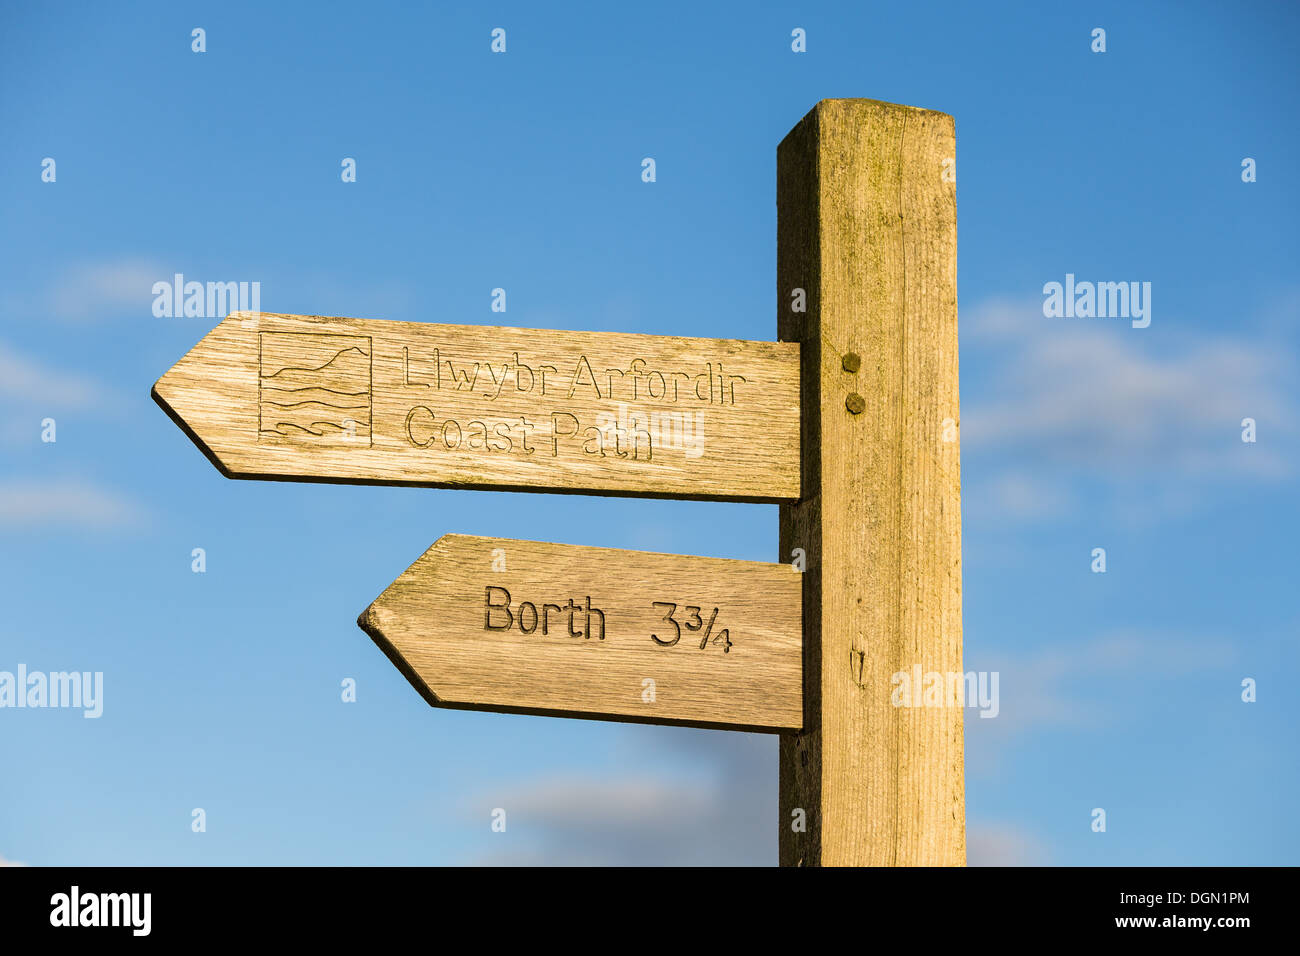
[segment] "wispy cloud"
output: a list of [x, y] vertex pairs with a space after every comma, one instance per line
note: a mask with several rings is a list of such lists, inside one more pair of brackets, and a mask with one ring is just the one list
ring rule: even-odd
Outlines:
[[[691, 758], [717, 772], [704, 778], [639, 774], [557, 775], [519, 784], [507, 790], [481, 794], [470, 811], [477, 821], [484, 818], [484, 806], [505, 808], [512, 849], [494, 854], [478, 862], [495, 865], [624, 866], [694, 865], [740, 865], [771, 866], [777, 864], [777, 750], [775, 738], [720, 732], [691, 732], [673, 728], [639, 736], [631, 745], [649, 755], [660, 750]], [[1052, 859], [1046, 847], [1023, 826], [977, 820], [968, 825], [968, 864], [976, 866], [1049, 865]]]
[[1226, 639], [1178, 636], [1119, 629], [1084, 640], [1056, 640], [1029, 651], [986, 650], [964, 662], [969, 669], [999, 672], [999, 713], [995, 718], [966, 720], [967, 773], [994, 776], [1014, 745], [1032, 734], [1090, 731], [1122, 724], [1159, 684], [1226, 668], [1236, 657], [1235, 647]]
[[124, 311], [136, 313], [143, 317], [150, 317], [153, 299], [152, 286], [157, 281], [171, 279], [171, 272], [152, 260], [139, 257], [125, 257], [102, 262], [87, 262], [68, 267], [43, 289], [11, 290], [3, 296], [3, 311], [14, 321], [53, 319], [66, 322], [86, 322], [105, 318]]
[[[981, 486], [979, 502], [980, 507], [990, 509], [999, 516], [1021, 519], [1038, 519], [1051, 517], [1073, 509], [1076, 505], [1075, 495], [1068, 481], [1062, 481], [1056, 476], [1036, 474], [1027, 468], [999, 470]], [[969, 516], [970, 505], [966, 505]]]
[[12, 861], [0, 856], [0, 867], [23, 867], [27, 864], [20, 862]]
[[967, 840], [967, 865], [988, 867], [1007, 866], [1041, 866], [1050, 864], [1050, 856], [1045, 846], [1024, 828], [1014, 824], [998, 823], [973, 823], [968, 825]]
[[21, 353], [0, 340], [0, 395], [7, 400], [28, 407], [41, 408], [53, 411], [101, 408], [117, 399], [115, 393], [95, 380], [75, 373], [58, 370], [35, 358]]
[[[1137, 330], [1100, 320], [1043, 318], [1040, 302], [993, 301], [963, 313], [963, 363], [974, 371], [963, 384], [962, 443], [971, 481], [965, 512], [1036, 520], [1072, 511], [1086, 491], [1097, 492], [1101, 506], [1140, 496], [1146, 507], [1158, 502], [1188, 507], [1224, 481], [1273, 482], [1293, 476], [1299, 467], [1294, 450], [1300, 416], [1296, 361], [1275, 327], [1261, 322], [1259, 335], [1230, 337], [1161, 329]], [[1241, 441], [1241, 421], [1255, 418], [1259, 438], [1254, 444]]]
[[120, 412], [126, 404], [120, 393], [96, 379], [77, 372], [59, 369], [33, 356], [22, 353], [0, 340], [0, 404], [5, 410], [0, 419], [0, 444], [8, 445], [37, 444], [40, 440], [43, 418], [54, 417], [57, 423], [62, 413], [75, 413], [79, 415], [111, 416]]
[[636, 733], [639, 744], [693, 755], [708, 763], [710, 772], [699, 777], [664, 777], [645, 774], [561, 775], [539, 779], [482, 798], [474, 803], [477, 816], [484, 804], [505, 809], [513, 848], [480, 862], [508, 865], [772, 865], [776, 864], [776, 741], [764, 736], [672, 728]]
[[13, 529], [61, 527], [102, 529], [123, 527], [138, 524], [144, 519], [144, 510], [132, 501], [110, 490], [80, 479], [40, 480], [36, 479], [10, 480], [0, 481], [0, 526]]

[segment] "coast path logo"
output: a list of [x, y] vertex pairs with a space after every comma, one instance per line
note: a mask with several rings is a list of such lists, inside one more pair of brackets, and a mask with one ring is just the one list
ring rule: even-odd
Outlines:
[[259, 411], [258, 440], [262, 443], [303, 445], [373, 445], [371, 426], [373, 414], [373, 350], [370, 336], [287, 332], [260, 332], [259, 337]]

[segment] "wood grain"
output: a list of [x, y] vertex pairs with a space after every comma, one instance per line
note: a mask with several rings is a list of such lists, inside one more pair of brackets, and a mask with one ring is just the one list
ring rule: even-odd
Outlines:
[[[961, 568], [955, 184], [943, 178], [944, 162], [955, 157], [953, 120], [945, 114], [867, 100], [824, 100], [799, 123], [778, 148], [778, 338], [803, 343], [803, 499], [781, 509], [781, 555], [803, 547], [809, 556], [805, 587], [805, 728], [780, 739], [780, 860], [785, 865], [961, 865], [965, 862], [962, 708], [950, 695], [939, 706], [895, 707], [896, 673], [961, 673]], [[808, 313], [790, 311], [793, 288], [807, 289]], [[806, 811], [806, 831], [792, 828], [792, 811]]]
[[372, 603], [357, 621], [432, 706], [767, 731], [799, 727], [801, 712], [801, 574], [788, 565], [596, 548], [495, 538], [445, 534]]
[[785, 343], [433, 324], [264, 313], [231, 313], [155, 384], [152, 396], [227, 477], [350, 482], [751, 501], [793, 500], [799, 496], [798, 346]]

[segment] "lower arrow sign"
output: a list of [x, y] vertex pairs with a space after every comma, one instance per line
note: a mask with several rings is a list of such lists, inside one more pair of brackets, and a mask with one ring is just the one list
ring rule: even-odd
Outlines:
[[802, 723], [801, 573], [789, 565], [596, 548], [475, 536], [444, 535], [361, 614], [358, 623], [431, 705], [454, 708], [770, 731], [798, 729]]

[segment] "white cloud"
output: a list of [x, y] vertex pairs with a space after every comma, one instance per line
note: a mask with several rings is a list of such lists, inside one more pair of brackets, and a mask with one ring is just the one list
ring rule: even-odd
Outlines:
[[[777, 865], [777, 749], [775, 737], [657, 728], [633, 741], [633, 747], [648, 756], [657, 750], [697, 759], [719, 772], [709, 779], [640, 775], [555, 775], [478, 796], [470, 812], [477, 821], [485, 820], [488, 807], [505, 808], [511, 848], [476, 861], [492, 865], [582, 866]], [[1043, 844], [1021, 826], [977, 820], [967, 825], [968, 863], [973, 866], [1018, 866], [1049, 865], [1051, 856]]]
[[1049, 855], [1044, 845], [1024, 829], [1014, 824], [996, 823], [969, 823], [967, 833], [967, 861], [969, 866], [995, 867], [1000, 866], [1041, 866], [1049, 864]]
[[153, 301], [152, 287], [155, 282], [170, 278], [155, 264], [133, 258], [106, 263], [86, 265], [70, 271], [53, 292], [51, 305], [56, 317], [76, 321], [99, 318], [108, 311], [119, 308], [139, 312], [141, 316], [150, 315]]
[[[1027, 470], [1005, 470], [997, 473], [979, 488], [978, 506], [1002, 517], [1031, 519], [1051, 517], [1073, 509], [1075, 501], [1068, 482], [1055, 481], [1039, 476]], [[971, 502], [969, 495], [965, 507], [969, 510]]]
[[642, 777], [594, 777], [577, 775], [546, 778], [491, 798], [507, 812], [507, 828], [522, 845], [491, 861], [496, 864], [595, 865], [668, 865], [717, 863], [719, 856], [737, 863], [717, 828], [722, 822], [713, 802], [718, 798], [712, 787], [694, 787], [683, 782]]
[[1253, 473], [1278, 478], [1289, 474], [1291, 464], [1265, 446], [1241, 450], [1240, 420], [1251, 416], [1279, 436], [1295, 433], [1296, 399], [1291, 389], [1296, 363], [1280, 342], [1176, 333], [1158, 342], [1150, 332], [1107, 325], [1104, 320], [1044, 319], [1038, 303], [1017, 306], [998, 300], [973, 311], [972, 360], [989, 363], [979, 374], [991, 384], [967, 399], [962, 428], [964, 446], [977, 453], [1017, 448], [1077, 466], [1110, 470], [1149, 466], [1191, 472]]
[[21, 528], [58, 526], [80, 528], [114, 528], [136, 524], [143, 520], [143, 511], [134, 503], [109, 490], [78, 479], [35, 480], [34, 479], [0, 481], [0, 527]]
[[[647, 772], [598, 775], [558, 774], [479, 794], [468, 812], [478, 821], [487, 820], [487, 808], [506, 808], [511, 849], [478, 861], [499, 865], [776, 865], [777, 859], [778, 742], [772, 736], [660, 728], [626, 728], [627, 754], [654, 768], [665, 755], [679, 768], [699, 767], [706, 772], [698, 776]], [[1037, 740], [1071, 741], [1075, 735], [1125, 725], [1159, 685], [1230, 668], [1236, 652], [1227, 640], [1118, 629], [1080, 640], [1049, 634], [1038, 647], [1014, 651], [985, 651], [964, 661], [967, 669], [999, 671], [999, 714], [989, 720], [967, 710], [965, 766], [968, 780], [1001, 776], [1004, 760], [1014, 758], [1017, 745]], [[1021, 825], [976, 820], [968, 822], [968, 862], [974, 866], [1051, 865], [1049, 848]]]
[[1152, 688], [1164, 682], [1226, 668], [1236, 656], [1233, 645], [1224, 639], [1175, 637], [1131, 630], [1113, 630], [1085, 640], [1062, 639], [1054, 635], [1032, 651], [982, 651], [978, 656], [968, 655], [964, 663], [968, 670], [999, 672], [999, 713], [988, 720], [968, 713], [965, 727], [967, 774], [994, 777], [1014, 745], [1032, 734], [1088, 731], [1114, 726], [1130, 718], [1137, 703], [1149, 698]]
[[103, 408], [105, 404], [115, 401], [116, 397], [110, 390], [93, 380], [77, 374], [60, 371], [45, 364], [39, 360], [22, 354], [0, 341], [0, 396], [26, 407], [57, 411], [65, 409]]
[[1276, 434], [1295, 433], [1296, 398], [1289, 390], [1295, 374], [1295, 362], [1279, 342], [1179, 334], [1166, 346], [1146, 330], [1120, 328], [1100, 320], [1044, 319], [1038, 303], [1021, 306], [995, 301], [973, 311], [970, 361], [988, 363], [979, 373], [992, 384], [968, 398], [962, 417], [962, 441], [975, 453], [1018, 447], [1081, 467], [1130, 470], [1137, 464], [1156, 464], [1165, 470], [1243, 472], [1279, 477], [1291, 472], [1285, 461], [1262, 446], [1263, 454], [1239, 455], [1241, 420], [1254, 417]]
[[56, 425], [63, 425], [61, 417], [64, 413], [90, 414], [97, 416], [112, 416], [120, 414], [126, 403], [121, 393], [90, 377], [56, 368], [32, 356], [21, 353], [0, 340], [0, 400], [5, 406], [6, 414], [0, 418], [0, 445], [33, 445], [39, 442], [43, 428], [42, 421], [47, 417], [55, 418]]
[[512, 795], [507, 801], [515, 814], [526, 817], [543, 818], [556, 826], [577, 826], [589, 830], [618, 829], [632, 817], [641, 825], [652, 830], [674, 829], [679, 823], [678, 812], [695, 813], [705, 809], [705, 793], [655, 778], [556, 777], [540, 781]]
[[[1112, 506], [1131, 515], [1196, 508], [1222, 482], [1274, 483], [1296, 474], [1295, 439], [1300, 428], [1296, 362], [1280, 330], [1261, 322], [1255, 333], [1217, 336], [1182, 331], [1169, 319], [1144, 331], [1098, 319], [1051, 319], [1041, 316], [1041, 302], [994, 300], [962, 313], [963, 385], [962, 445], [967, 483], [966, 514], [1040, 520], [1074, 511], [1088, 490], [1098, 510]], [[1241, 442], [1243, 418], [1257, 421], [1258, 442]]]
[[776, 830], [777, 742], [768, 736], [675, 728], [643, 728], [626, 731], [639, 748], [685, 753], [705, 763], [709, 773], [703, 777], [655, 776], [647, 774], [559, 775], [521, 784], [512, 789], [479, 796], [472, 811], [477, 817], [484, 806], [505, 808], [512, 849], [480, 861], [497, 865], [600, 865], [604, 866], [719, 865], [774, 865], [777, 860]]
[[0, 867], [23, 867], [27, 864], [19, 862], [12, 861], [0, 856]]
[[171, 280], [173, 272], [150, 260], [139, 258], [120, 258], [109, 261], [84, 263], [66, 268], [44, 291], [38, 293], [8, 291], [2, 302], [10, 321], [41, 321], [51, 319], [68, 322], [92, 321], [125, 311], [137, 314], [143, 318], [151, 316], [153, 298], [152, 287], [155, 282]]

